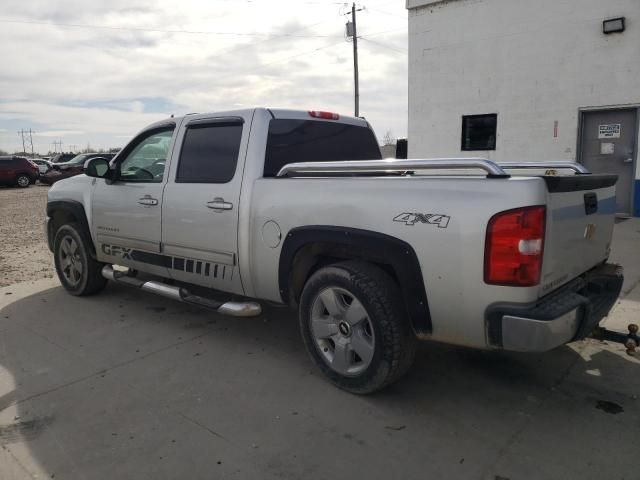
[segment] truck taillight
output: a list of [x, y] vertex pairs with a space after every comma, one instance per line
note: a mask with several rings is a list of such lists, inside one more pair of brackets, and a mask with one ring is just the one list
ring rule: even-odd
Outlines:
[[308, 113], [311, 117], [323, 119], [334, 120], [339, 120], [339, 114], [331, 112], [323, 111], [308, 111]]
[[488, 284], [511, 286], [534, 286], [540, 282], [544, 243], [546, 216], [546, 206], [533, 206], [510, 210], [498, 213], [491, 218], [487, 228], [485, 248], [484, 282]]

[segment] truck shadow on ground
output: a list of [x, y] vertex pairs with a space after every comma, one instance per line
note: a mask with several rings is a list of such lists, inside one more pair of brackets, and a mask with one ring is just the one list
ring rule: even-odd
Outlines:
[[[212, 472], [244, 478], [328, 478], [335, 464], [343, 465], [344, 477], [381, 478], [418, 468], [423, 475], [466, 478], [518, 473], [499, 464], [512, 451], [526, 450], [534, 441], [539, 453], [530, 455], [536, 461], [573, 469], [577, 478], [598, 478], [602, 470], [584, 470], [584, 457], [572, 459], [548, 446], [581, 439], [581, 447], [599, 458], [611, 478], [633, 460], [632, 448], [628, 463], [621, 459], [620, 444], [633, 445], [638, 435], [624, 424], [639, 424], [640, 410], [638, 405], [640, 361], [624, 356], [622, 346], [589, 340], [540, 355], [485, 352], [431, 343], [422, 344], [411, 372], [398, 383], [373, 396], [361, 397], [344, 393], [326, 382], [310, 361], [301, 342], [295, 315], [286, 308], [267, 307], [261, 318], [235, 319], [111, 284], [100, 296], [73, 298], [57, 287], [17, 300], [0, 310], [0, 442], [28, 472], [68, 478], [211, 478]], [[439, 460], [425, 463], [424, 451]], [[363, 459], [363, 464], [350, 464], [347, 459]], [[394, 463], [387, 460], [388, 451], [394, 452]], [[329, 465], [322, 459], [329, 454], [333, 459]], [[419, 443], [423, 448], [406, 448]]]

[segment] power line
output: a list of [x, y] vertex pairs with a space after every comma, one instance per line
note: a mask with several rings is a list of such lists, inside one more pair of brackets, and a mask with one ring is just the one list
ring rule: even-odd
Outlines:
[[[326, 45], [310, 50], [305, 51], [294, 55], [276, 60], [262, 65], [251, 71], [251, 73], [256, 70], [260, 70], [268, 66], [278, 63], [291, 60], [301, 56], [313, 54], [314, 53], [334, 46], [343, 43], [343, 41], [332, 43], [333, 44]], [[238, 76], [234, 73], [227, 76]]]
[[[218, 51], [213, 52], [213, 54], [218, 55], [222, 55], [233, 52], [234, 53], [256, 46], [259, 42], [261, 44], [277, 39], [273, 38], [261, 39], [244, 44], [232, 46], [232, 47]], [[321, 24], [326, 23], [334, 19], [333, 16], [322, 21], [309, 25], [304, 26], [289, 33], [295, 33], [304, 30], [309, 29]]]
[[360, 35], [360, 38], [377, 36], [389, 33], [401, 31], [407, 31], [406, 27], [402, 28], [400, 28], [382, 31], [377, 32], [370, 34]]
[[408, 50], [390, 46], [376, 41], [374, 41], [364, 37], [361, 37], [361, 39], [378, 46], [384, 48], [403, 54], [408, 54]]
[[390, 16], [392, 16], [400, 18], [407, 20], [407, 15], [401, 15], [376, 8], [377, 7], [367, 7], [366, 10], [371, 10], [375, 12]]
[[338, 36], [322, 35], [301, 35], [282, 33], [283, 34], [263, 33], [227, 32], [211, 31], [202, 31], [175, 29], [170, 30], [166, 29], [162, 29], [139, 27], [124, 27], [100, 25], [64, 23], [54, 22], [46, 22], [26, 20], [0, 19], [0, 23], [24, 24], [43, 25], [62, 27], [80, 28], [101, 29], [121, 31], [160, 33], [188, 34], [205, 35], [235, 36], [254, 37], [283, 37], [306, 38], [329, 38]]
[[[254, 67], [250, 72], [240, 72], [240, 74], [244, 74], [251, 75], [277, 63], [286, 62], [294, 59], [299, 57], [312, 55], [319, 51], [325, 50], [326, 49], [343, 43], [343, 41], [333, 43], [308, 50], [286, 57], [282, 58], [263, 64], [258, 67]], [[221, 80], [232, 77], [238, 77], [239, 73], [235, 72], [224, 75], [216, 76], [216, 80]]]
[[[252, 74], [274, 64], [288, 61], [303, 56], [311, 55], [315, 53], [337, 45], [343, 44], [343, 40], [339, 42], [332, 43], [308, 50], [286, 57], [285, 57], [266, 63], [254, 68], [249, 72], [245, 72], [248, 74]], [[231, 77], [238, 77], [238, 72], [215, 77], [218, 80]], [[407, 53], [407, 52], [387, 46], [383, 44], [377, 44], [380, 46], [394, 50], [395, 50], [401, 53]], [[379, 43], [367, 39], [360, 35], [358, 39], [364, 39], [371, 43]]]
[[[295, 1], [296, 4], [319, 5], [342, 5], [347, 2], [338, 2], [316, 1]], [[246, 3], [262, 3], [255, 0], [240, 0]], [[233, 2], [237, 3], [239, 0], [209, 0], [210, 1], [223, 1]]]

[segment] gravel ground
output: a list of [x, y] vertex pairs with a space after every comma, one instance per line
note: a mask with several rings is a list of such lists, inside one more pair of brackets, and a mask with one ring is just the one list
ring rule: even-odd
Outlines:
[[55, 273], [52, 255], [48, 249], [43, 228], [43, 224], [45, 217], [48, 186], [37, 184], [25, 189], [4, 187], [0, 187], [0, 287], [26, 281], [52, 277]]

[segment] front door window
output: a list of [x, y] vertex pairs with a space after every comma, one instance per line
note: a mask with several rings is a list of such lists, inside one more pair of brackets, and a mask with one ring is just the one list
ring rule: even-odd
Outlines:
[[169, 148], [173, 134], [173, 128], [153, 133], [142, 139], [126, 156], [119, 166], [119, 180], [126, 182], [134, 182], [157, 183], [162, 182], [164, 173], [166, 160], [169, 152]]

